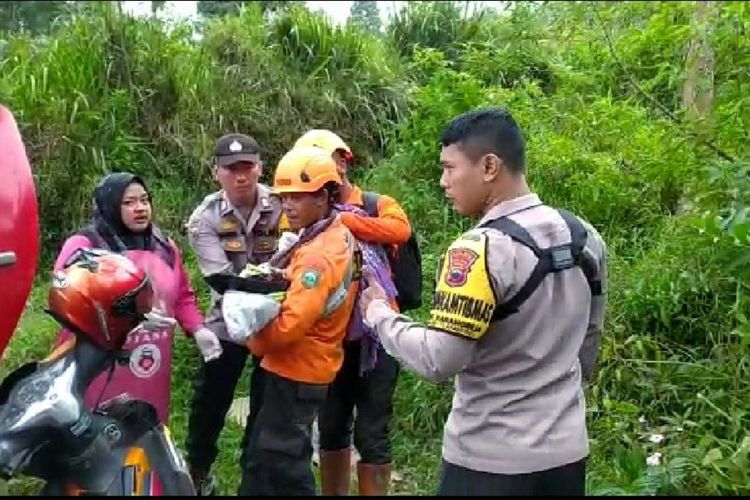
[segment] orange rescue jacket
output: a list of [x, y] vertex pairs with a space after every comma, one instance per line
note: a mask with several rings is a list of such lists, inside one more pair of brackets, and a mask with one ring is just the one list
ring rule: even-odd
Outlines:
[[[248, 348], [256, 355], [263, 356], [261, 366], [268, 371], [292, 380], [309, 383], [330, 383], [341, 366], [343, 358], [343, 342], [359, 288], [358, 273], [354, 256], [356, 242], [338, 215], [331, 225], [311, 240], [295, 250], [285, 271], [290, 284], [277, 317], [247, 343]], [[347, 277], [351, 279], [346, 287], [343, 301], [334, 311], [326, 312], [331, 298], [339, 287], [346, 285]]]
[[[347, 212], [341, 214], [342, 221], [352, 232], [356, 238], [367, 242], [388, 245], [399, 245], [407, 242], [411, 235], [411, 227], [406, 214], [394, 198], [382, 194], [378, 197], [377, 210], [377, 217], [366, 217]], [[358, 186], [354, 186], [344, 203], [360, 207], [364, 207], [363, 192]]]
[[[342, 220], [356, 238], [367, 242], [385, 245], [389, 251], [395, 253], [399, 244], [405, 243], [411, 236], [411, 227], [405, 212], [394, 198], [382, 194], [378, 197], [376, 217], [361, 216], [350, 212], [343, 212], [341, 216]], [[354, 184], [345, 204], [353, 205], [364, 208], [363, 190]], [[399, 311], [396, 299], [389, 301], [393, 311]]]

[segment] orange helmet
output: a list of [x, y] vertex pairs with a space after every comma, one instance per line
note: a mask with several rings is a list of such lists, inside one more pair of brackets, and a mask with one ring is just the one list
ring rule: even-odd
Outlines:
[[336, 164], [329, 154], [317, 147], [295, 147], [284, 155], [277, 166], [274, 179], [274, 190], [278, 193], [313, 193], [324, 187], [326, 183], [331, 182], [341, 185], [342, 181], [337, 169]]
[[64, 268], [54, 273], [52, 286], [48, 296], [48, 312], [65, 327], [108, 351], [119, 350], [125, 343], [128, 333], [144, 320], [144, 315], [152, 309], [153, 293], [148, 276], [130, 260], [122, 255], [103, 250], [80, 250], [69, 259]]
[[353, 159], [353, 154], [349, 146], [338, 135], [331, 131], [326, 129], [314, 129], [307, 132], [297, 140], [294, 147], [316, 147], [324, 150], [327, 154], [332, 155], [336, 151], [341, 151], [347, 160]]

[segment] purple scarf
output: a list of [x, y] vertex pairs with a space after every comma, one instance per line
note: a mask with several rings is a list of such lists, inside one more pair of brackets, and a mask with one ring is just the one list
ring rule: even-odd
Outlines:
[[[377, 354], [380, 343], [376, 332], [365, 324], [358, 304], [354, 309], [348, 327], [346, 340], [350, 342], [355, 341], [360, 341], [360, 376], [373, 368], [377, 361]], [[397, 295], [397, 291], [391, 275], [391, 271], [386, 251], [382, 245], [370, 243], [360, 240], [356, 240], [362, 255], [363, 267], [367, 267], [374, 275], [377, 281], [384, 290], [389, 301], [393, 300]], [[336, 209], [342, 212], [349, 212], [363, 216], [368, 216], [367, 212], [353, 205], [336, 205]], [[367, 280], [362, 276], [357, 301], [359, 303], [359, 295], [368, 285]]]

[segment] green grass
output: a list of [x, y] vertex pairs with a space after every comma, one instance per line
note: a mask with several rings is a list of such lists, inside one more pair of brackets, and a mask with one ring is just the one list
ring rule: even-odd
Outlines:
[[[670, 353], [646, 336], [633, 336], [624, 340], [615, 340], [611, 323], [602, 350], [602, 364], [597, 382], [587, 388], [589, 425], [592, 449], [587, 478], [588, 493], [607, 494], [694, 493], [749, 493], [745, 487], [722, 488], [712, 476], [714, 470], [730, 486], [732, 476], [744, 474], [750, 448], [747, 381], [750, 377], [750, 364], [746, 353], [717, 350], [702, 360], [689, 353]], [[437, 487], [443, 424], [450, 407], [452, 387], [427, 382], [403, 369], [396, 391], [392, 438], [395, 470], [402, 479], [394, 484], [394, 493], [432, 495]], [[50, 350], [57, 331], [56, 323], [42, 310], [46, 297], [46, 284], [40, 282], [34, 289], [19, 327], [6, 352], [0, 371], [1, 377], [24, 362], [45, 356]], [[199, 353], [193, 344], [178, 334], [175, 340], [172, 386], [171, 428], [178, 443], [183, 448], [187, 427], [187, 419]], [[221, 494], [234, 495], [239, 482], [239, 462], [242, 427], [228, 420], [219, 440], [219, 454], [214, 469]], [[39, 488], [39, 481], [25, 478], [12, 480], [7, 486], [9, 494], [31, 494]], [[645, 462], [646, 456], [658, 450], [664, 454], [667, 466], [648, 468]], [[236, 397], [247, 395], [250, 370], [249, 365], [236, 391]], [[656, 432], [667, 436], [663, 444], [652, 444], [647, 439]], [[612, 390], [625, 385], [631, 392], [614, 397]], [[734, 367], [731, 371], [717, 368], [719, 360]], [[690, 396], [702, 393], [697, 404]], [[638, 422], [641, 415], [646, 417], [647, 425]], [[416, 317], [425, 317], [422, 309]], [[711, 466], [703, 467], [707, 459]]]

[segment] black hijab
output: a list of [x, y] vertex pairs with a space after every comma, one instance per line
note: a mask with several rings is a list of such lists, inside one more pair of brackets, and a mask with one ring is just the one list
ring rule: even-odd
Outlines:
[[139, 183], [150, 197], [148, 189], [143, 179], [136, 175], [128, 172], [115, 172], [107, 175], [99, 182], [94, 191], [93, 217], [89, 225], [79, 232], [89, 237], [96, 236], [100, 244], [113, 251], [121, 253], [127, 250], [145, 250], [158, 252], [171, 266], [173, 262], [173, 256], [168, 240], [158, 228], [151, 223], [144, 231], [138, 232], [132, 231], [126, 227], [122, 220], [121, 213], [121, 205], [123, 196], [128, 186], [134, 183]]
[[131, 173], [125, 172], [117, 172], [105, 176], [99, 183], [94, 191], [93, 224], [96, 231], [105, 241], [110, 248], [117, 251], [132, 250], [152, 250], [152, 227], [151, 223], [143, 232], [133, 232], [124, 225], [121, 215], [121, 203], [125, 191], [130, 184], [137, 183], [141, 185], [148, 194], [148, 189], [141, 178]]

